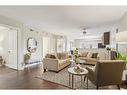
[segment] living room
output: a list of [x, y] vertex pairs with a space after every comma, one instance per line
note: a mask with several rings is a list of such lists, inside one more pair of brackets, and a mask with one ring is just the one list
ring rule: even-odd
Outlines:
[[[4, 31], [1, 28], [0, 33], [0, 55], [2, 60], [1, 65], [2, 73], [1, 71], [2, 78], [1, 80], [2, 86], [4, 83], [2, 79], [5, 80], [9, 77], [3, 77], [10, 75], [10, 76], [14, 73], [16, 76], [17, 72], [23, 72], [30, 73], [30, 78], [31, 82], [34, 80], [39, 80], [38, 85], [44, 85], [39, 82], [44, 81], [48, 81], [43, 83], [47, 83], [49, 82], [50, 86], [44, 88], [51, 89], [49, 88], [57, 89], [57, 86], [59, 86], [67, 89], [80, 89], [84, 90], [89, 89], [126, 89], [126, 84], [127, 80], [126, 77], [127, 73], [125, 64], [126, 60], [127, 52], [126, 45], [127, 47], [126, 41], [127, 41], [126, 37], [127, 13], [127, 6], [0, 6], [0, 23], [1, 27], [9, 29], [9, 30], [10, 35], [14, 35], [10, 31], [15, 30], [17, 31], [13, 40], [17, 42], [12, 41], [12, 46], [15, 45], [16, 47], [9, 48], [10, 45], [6, 47], [6, 38], [8, 38]], [[101, 70], [107, 74], [102, 76], [99, 84], [93, 83], [96, 81], [90, 80], [89, 75], [90, 70], [97, 67], [102, 65], [97, 65], [95, 64], [103, 64], [105, 63], [110, 64], [106, 71]], [[39, 86], [31, 86], [37, 84], [30, 84], [21, 86], [21, 88], [17, 86], [12, 82], [8, 88], [11, 89], [15, 88], [24, 89], [31, 89], [29, 88], [37, 89], [42, 88]], [[39, 66], [39, 71], [41, 73], [34, 75], [33, 67]], [[19, 86], [21, 81], [20, 79], [16, 79]], [[6, 82], [4, 87], [0, 86], [1, 89], [6, 89]], [[4, 73], [4, 69], [8, 68], [9, 67], [8, 71], [5, 70], [8, 73]], [[10, 63], [16, 63], [12, 65], [14, 66], [9, 66]], [[17, 50], [13, 56], [13, 50]], [[116, 52], [119, 54], [119, 56], [116, 56]], [[122, 65], [125, 68], [120, 69]], [[53, 87], [52, 88], [51, 85], [58, 85]], [[116, 66], [115, 70], [112, 68]], [[13, 72], [10, 68], [15, 70]], [[116, 71], [120, 70], [118, 74]], [[101, 72], [100, 76], [104, 74]], [[24, 84], [26, 83], [26, 79], [24, 78], [25, 81]], [[109, 73], [112, 74], [108, 77]], [[11, 77], [9, 81], [12, 81]], [[31, 81], [31, 76], [33, 79]], [[77, 71], [73, 71], [76, 69]]]

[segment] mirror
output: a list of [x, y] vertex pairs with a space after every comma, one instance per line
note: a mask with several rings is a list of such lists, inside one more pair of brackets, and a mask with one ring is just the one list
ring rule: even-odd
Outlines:
[[37, 47], [37, 42], [34, 38], [30, 37], [29, 37], [27, 41], [27, 48], [28, 52], [33, 53], [36, 51]]

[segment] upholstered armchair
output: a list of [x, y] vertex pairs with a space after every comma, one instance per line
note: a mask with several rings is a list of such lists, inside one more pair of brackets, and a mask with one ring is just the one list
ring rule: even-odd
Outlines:
[[125, 64], [126, 63], [122, 60], [99, 60], [93, 69], [86, 67], [87, 71], [88, 69], [87, 84], [87, 89], [88, 87], [88, 80], [89, 80], [95, 85], [97, 89], [102, 86], [115, 85], [117, 85], [120, 90], [120, 86], [119, 85], [121, 84], [122, 80], [122, 76]]

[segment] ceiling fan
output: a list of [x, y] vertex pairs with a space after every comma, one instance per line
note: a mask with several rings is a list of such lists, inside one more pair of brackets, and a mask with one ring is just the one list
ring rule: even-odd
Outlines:
[[83, 35], [86, 35], [87, 31], [86, 33], [86, 28], [83, 28]]

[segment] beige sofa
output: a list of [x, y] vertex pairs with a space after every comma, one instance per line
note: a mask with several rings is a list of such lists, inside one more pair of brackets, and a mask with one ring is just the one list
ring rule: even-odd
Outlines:
[[[111, 55], [110, 51], [108, 51], [105, 49], [79, 49], [79, 54], [84, 56], [80, 56], [80, 60], [81, 59], [85, 60], [87, 64], [91, 64], [95, 65], [96, 64], [98, 60], [111, 60]], [[98, 53], [98, 54], [97, 58], [91, 58], [90, 56], [86, 56], [85, 54], [86, 52], [89, 53], [87, 52], [94, 53]]]
[[92, 52], [81, 52], [79, 55], [79, 59], [81, 60], [85, 60], [85, 64], [88, 64], [95, 65], [99, 59], [98, 53], [93, 53], [97, 55], [95, 56], [94, 57]]
[[[54, 54], [48, 54], [48, 57], [47, 55], [46, 58], [43, 59], [43, 66], [46, 71], [46, 69], [49, 70], [53, 71], [58, 72], [62, 69], [69, 65], [70, 63], [70, 59], [68, 55], [68, 53], [58, 53]], [[52, 55], [52, 57], [50, 56], [49, 55]]]
[[117, 85], [118, 87], [119, 88], [120, 88], [119, 85], [122, 83], [122, 76], [125, 64], [125, 61], [121, 60], [99, 60], [95, 66], [96, 67], [92, 69], [87, 67], [86, 69], [90, 72], [88, 72], [87, 81], [87, 89], [88, 87], [88, 78], [95, 86], [96, 84], [96, 87], [97, 89], [102, 86], [115, 85]]

